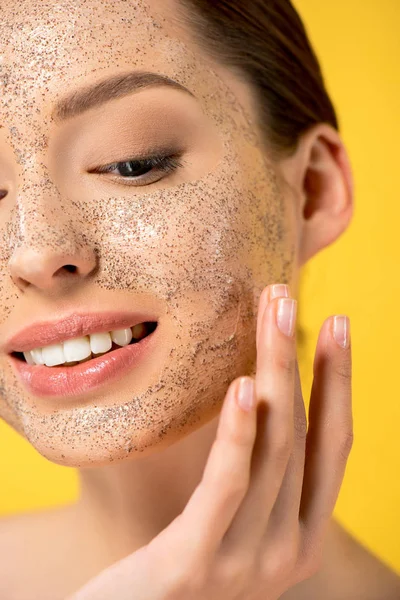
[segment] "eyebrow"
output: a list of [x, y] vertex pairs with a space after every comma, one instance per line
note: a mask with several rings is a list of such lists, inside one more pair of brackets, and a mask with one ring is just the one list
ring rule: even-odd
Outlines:
[[166, 76], [152, 72], [142, 71], [135, 71], [111, 77], [101, 81], [91, 86], [84, 87], [70, 94], [58, 101], [52, 113], [52, 117], [57, 121], [64, 121], [80, 114], [90, 109], [103, 104], [111, 100], [123, 97], [150, 87], [168, 86], [190, 94], [192, 97], [196, 97], [189, 89], [176, 81]]

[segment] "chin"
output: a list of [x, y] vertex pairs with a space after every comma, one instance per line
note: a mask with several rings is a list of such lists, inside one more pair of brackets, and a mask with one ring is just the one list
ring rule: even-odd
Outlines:
[[[45, 431], [41, 433], [31, 430], [22, 433], [25, 439], [44, 457], [55, 464], [75, 468], [99, 467], [148, 456], [160, 452], [185, 439], [191, 434], [218, 418], [225, 393], [218, 398], [204, 398], [204, 402], [198, 405], [196, 410], [191, 409], [177, 413], [174, 417], [163, 422], [159, 422], [153, 427], [147, 430], [133, 431], [127, 443], [125, 437], [115, 432], [115, 436], [105, 438], [105, 434], [100, 431], [95, 431], [82, 442], [77, 436], [73, 443], [66, 444], [61, 437], [51, 439]], [[119, 430], [123, 429], [125, 423], [119, 422]]]

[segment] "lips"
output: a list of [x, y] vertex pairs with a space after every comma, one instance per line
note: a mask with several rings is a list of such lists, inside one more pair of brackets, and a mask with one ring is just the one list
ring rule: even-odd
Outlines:
[[130, 373], [141, 364], [151, 351], [155, 350], [159, 337], [158, 328], [138, 342], [112, 351], [96, 358], [73, 366], [57, 366], [51, 367], [36, 365], [32, 366], [12, 355], [8, 356], [15, 372], [29, 393], [36, 396], [54, 399], [79, 396], [95, 390], [104, 385], [113, 381], [120, 383], [122, 377]]
[[39, 322], [25, 328], [7, 340], [2, 349], [7, 353], [16, 352], [25, 352], [36, 348], [58, 343], [66, 340], [91, 334], [101, 332], [132, 327], [135, 325], [143, 322], [158, 321], [158, 317], [148, 312], [120, 312], [90, 313], [74, 313], [64, 318], [57, 321], [47, 322]]

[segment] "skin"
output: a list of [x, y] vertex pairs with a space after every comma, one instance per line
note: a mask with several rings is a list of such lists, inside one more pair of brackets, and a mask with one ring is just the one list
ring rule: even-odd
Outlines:
[[[122, 381], [76, 399], [54, 403], [24, 394], [5, 361], [3, 416], [47, 458], [64, 465], [84, 467], [104, 466], [133, 454], [145, 455], [166, 446], [216, 417], [231, 377], [254, 370], [254, 335], [256, 306], [266, 280], [293, 281], [296, 260], [295, 219], [284, 199], [239, 103], [218, 74], [210, 73], [206, 62], [186, 52], [187, 46], [160, 28], [146, 4], [134, 3], [129, 12], [124, 3], [84, 3], [79, 23], [70, 22], [70, 3], [37, 4], [28, 2], [16, 8], [8, 2], [2, 22], [4, 95], [2, 101], [3, 145], [7, 162], [4, 170], [19, 194], [10, 193], [4, 205], [2, 292], [8, 299], [3, 305], [2, 336], [8, 336], [17, 328], [47, 315], [60, 316], [71, 307], [90, 310], [144, 306], [157, 312], [163, 339], [139, 375], [135, 371]], [[65, 90], [134, 69], [145, 69], [165, 73], [191, 89], [199, 101], [171, 89], [152, 89], [94, 110], [61, 126], [50, 120], [51, 109]], [[124, 186], [85, 172], [89, 167], [106, 165], [148, 149], [157, 142], [188, 147], [183, 157], [187, 166], [175, 175], [150, 186]], [[82, 271], [78, 282], [66, 272], [54, 274], [64, 264], [74, 264]], [[118, 34], [124, 41], [110, 52], [110, 45]], [[32, 316], [32, 302], [38, 294], [42, 300]], [[121, 14], [130, 19], [121, 26]], [[98, 23], [107, 23], [107, 35]], [[50, 14], [51, 28], [44, 25]], [[208, 386], [213, 375], [217, 384]], [[93, 10], [98, 12], [93, 26]]]
[[[48, 460], [80, 469], [81, 497], [75, 506], [3, 521], [1, 548], [7, 549], [3, 580], [14, 590], [19, 583], [18, 570], [23, 568], [25, 589], [37, 590], [41, 599], [71, 592], [101, 570], [149, 542], [183, 510], [200, 479], [217, 430], [219, 412], [230, 382], [240, 375], [256, 375], [256, 313], [262, 290], [271, 282], [287, 283], [296, 297], [301, 265], [334, 240], [347, 228], [353, 212], [353, 186], [347, 154], [338, 133], [323, 123], [304, 134], [293, 157], [273, 162], [255, 124], [256, 107], [249, 86], [201, 52], [177, 19], [174, 1], [19, 1], [3, 1], [0, 28], [0, 188], [7, 191], [0, 203], [0, 335], [2, 340], [34, 321], [60, 318], [70, 310], [96, 311], [146, 307], [159, 315], [160, 342], [145, 364], [121, 380], [75, 398], [54, 401], [30, 395], [15, 376], [4, 352], [0, 356], [0, 415]], [[163, 73], [189, 88], [196, 98], [171, 88], [143, 90], [61, 123], [52, 117], [53, 106], [66, 92], [133, 69]], [[148, 152], [158, 142], [182, 149], [182, 169], [147, 186], [127, 186], [108, 176], [95, 175], [88, 170]], [[20, 532], [39, 560], [21, 558]], [[77, 274], [62, 269], [63, 265], [76, 265]], [[55, 581], [44, 576], [52, 571]]]

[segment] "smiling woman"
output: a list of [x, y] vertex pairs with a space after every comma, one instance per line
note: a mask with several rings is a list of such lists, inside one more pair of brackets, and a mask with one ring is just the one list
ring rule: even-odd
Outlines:
[[81, 487], [79, 501], [62, 509], [14, 517], [0, 521], [0, 590], [10, 600], [102, 599], [247, 600], [358, 597], [368, 600], [398, 598], [399, 578], [352, 540], [331, 518], [352, 443], [350, 326], [345, 314], [324, 321], [317, 348], [308, 434], [295, 351], [297, 294], [301, 266], [345, 231], [353, 212], [353, 184], [348, 158], [318, 64], [300, 20], [289, 0], [244, 2], [159, 0], [133, 1], [2, 0], [0, 27], [0, 232], [0, 416], [49, 461], [78, 469]]

